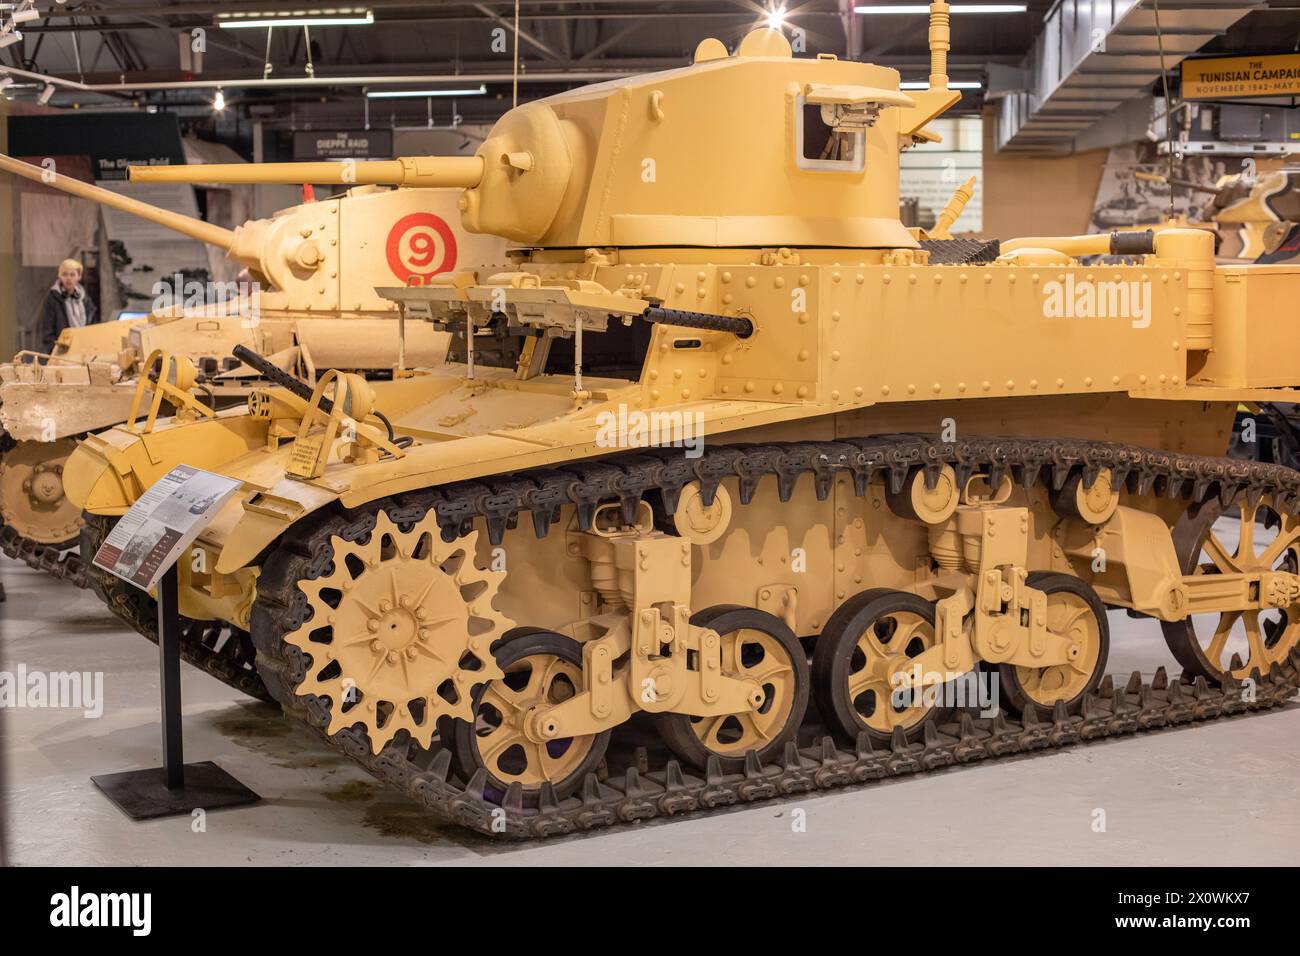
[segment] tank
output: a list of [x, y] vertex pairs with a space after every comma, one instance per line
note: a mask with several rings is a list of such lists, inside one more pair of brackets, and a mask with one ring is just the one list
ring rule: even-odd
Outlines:
[[[445, 189], [400, 190], [362, 184], [335, 198], [302, 204], [228, 230], [0, 155], [0, 169], [140, 217], [226, 250], [245, 270], [238, 283], [214, 283], [210, 290], [176, 277], [160, 280], [158, 301], [145, 320], [108, 322], [62, 332], [50, 356], [25, 351], [0, 367], [0, 548], [9, 556], [81, 586], [92, 586], [120, 618], [151, 638], [155, 637], [154, 603], [125, 583], [106, 575], [90, 575], [76, 550], [83, 526], [82, 511], [66, 496], [62, 473], [79, 437], [126, 421], [152, 361], [174, 357], [193, 370], [194, 393], [213, 410], [239, 406], [266, 378], [231, 356], [235, 346], [246, 346], [313, 382], [328, 369], [344, 369], [371, 377], [389, 377], [404, 363], [434, 365], [444, 358], [449, 337], [424, 322], [400, 337], [394, 304], [374, 293], [376, 284], [423, 281], [437, 272], [455, 268], [458, 258], [505, 263], [505, 242], [497, 237], [468, 235], [456, 224], [456, 193]], [[247, 634], [223, 621], [186, 619], [186, 660], [257, 697], [267, 694], [252, 668], [252, 650]], [[127, 429], [147, 435], [153, 422]]]
[[1217, 237], [1216, 251], [1219, 261], [1227, 263], [1263, 262], [1273, 264], [1295, 260], [1296, 254], [1294, 247], [1283, 248], [1289, 235], [1300, 221], [1300, 167], [1288, 165], [1286, 159], [1273, 160], [1261, 159], [1254, 174], [1249, 179], [1241, 173], [1221, 176], [1213, 187], [1190, 180], [1143, 172], [1134, 173], [1137, 178], [1209, 194], [1200, 216], [1205, 228], [1213, 229]]
[[[1300, 166], [1275, 162], [1260, 161], [1260, 168], [1253, 183], [1242, 182], [1240, 177], [1225, 177], [1219, 184], [1222, 190], [1211, 199], [1212, 219], [1219, 227], [1223, 239], [1219, 253], [1241, 261], [1253, 262], [1278, 252], [1288, 234], [1300, 221]], [[1282, 258], [1272, 257], [1271, 262], [1286, 261]]]
[[[303, 204], [229, 230], [1, 155], [0, 169], [140, 217], [223, 249], [246, 269], [247, 282], [213, 284], [211, 291], [177, 277], [159, 280], [159, 300], [146, 320], [96, 325], [63, 331], [50, 357], [26, 351], [0, 367], [0, 444], [0, 507], [7, 553], [43, 558], [46, 566], [58, 567], [42, 549], [64, 550], [77, 542], [81, 514], [63, 496], [61, 472], [76, 437], [125, 421], [143, 362], [156, 349], [184, 357], [199, 369], [205, 400], [220, 408], [243, 402], [256, 381], [230, 357], [235, 344], [247, 345], [314, 380], [317, 369], [342, 368], [371, 375], [389, 375], [399, 360], [394, 305], [374, 293], [375, 284], [415, 281], [456, 266], [457, 257], [505, 262], [503, 240], [468, 235], [454, 226], [456, 194], [445, 190], [394, 190], [375, 185], [359, 186], [339, 198]], [[403, 358], [419, 365], [440, 362], [448, 338], [424, 325], [412, 328]], [[340, 322], [309, 322], [313, 319], [349, 319], [348, 332]]]
[[[465, 267], [421, 285], [384, 288], [408, 326], [424, 321], [453, 335], [447, 363], [389, 383], [331, 375], [299, 407], [282, 386], [258, 392], [245, 416], [160, 426], [147, 445], [120, 427], [82, 442], [65, 471], [70, 496], [94, 516], [117, 515], [176, 461], [241, 479], [244, 490], [200, 537], [205, 573], [181, 567], [181, 608], [249, 631], [258, 673], [285, 713], [441, 819], [497, 836], [535, 838], [865, 782], [1279, 705], [1297, 691], [1300, 474], [1224, 457], [1236, 403], [1295, 392], [1300, 347], [1286, 329], [1300, 277], [1295, 267], [1215, 266], [1212, 235], [1198, 230], [989, 241], [922, 237], [899, 222], [898, 152], [959, 97], [947, 88], [948, 5], [930, 4], [930, 88], [903, 94], [896, 70], [824, 56], [797, 60], [779, 31], [757, 29], [731, 55], [717, 39], [700, 42], [691, 66], [573, 90], [510, 110], [467, 164], [417, 158], [350, 174], [462, 186], [462, 226], [516, 242], [510, 270]], [[1184, 670], [1177, 676], [1108, 675], [1108, 605], [1148, 619]], [[140, 178], [187, 178], [195, 171], [150, 168]], [[1240, 541], [1220, 517], [1241, 513]], [[293, 166], [264, 172], [297, 182]]]

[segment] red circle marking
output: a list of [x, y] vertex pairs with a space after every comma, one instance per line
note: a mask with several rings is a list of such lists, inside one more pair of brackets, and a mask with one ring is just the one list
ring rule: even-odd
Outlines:
[[[421, 284], [436, 274], [454, 269], [457, 258], [457, 246], [454, 234], [446, 222], [435, 214], [422, 212], [407, 215], [398, 220], [391, 229], [386, 240], [386, 257], [391, 270], [403, 284]], [[435, 261], [430, 234], [426, 230], [430, 230], [442, 240], [442, 257]], [[410, 246], [403, 257], [402, 243], [411, 234]], [[417, 249], [415, 244], [423, 236], [427, 242]]]

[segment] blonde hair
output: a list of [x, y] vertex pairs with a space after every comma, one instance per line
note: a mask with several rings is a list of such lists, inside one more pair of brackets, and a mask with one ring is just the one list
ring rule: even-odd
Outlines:
[[62, 261], [59, 266], [59, 273], [61, 274], [69, 269], [74, 269], [78, 272], [84, 275], [84, 269], [82, 263], [75, 259], [69, 258]]

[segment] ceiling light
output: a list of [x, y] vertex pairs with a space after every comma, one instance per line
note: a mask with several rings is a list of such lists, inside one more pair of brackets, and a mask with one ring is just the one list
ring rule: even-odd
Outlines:
[[220, 112], [226, 108], [226, 104], [224, 94], [222, 90], [218, 89], [212, 104], [214, 111]]
[[305, 27], [370, 25], [374, 22], [372, 10], [359, 8], [354, 10], [347, 9], [313, 12], [295, 11], [292, 15], [276, 16], [242, 16], [218, 15], [217, 26], [227, 29], [307, 26]]
[[772, 9], [767, 12], [766, 19], [766, 26], [770, 28], [779, 30], [784, 26], [785, 18], [785, 13], [784, 9]]
[[0, 35], [0, 49], [5, 48], [14, 44], [22, 41], [23, 37], [22, 33], [16, 29], [11, 32]]
[[462, 96], [484, 95], [487, 91], [484, 83], [475, 88], [437, 89], [386, 91], [370, 91], [366, 94], [368, 98], [382, 99]]
[[[1027, 12], [1026, 4], [952, 4], [949, 11], [953, 14], [1006, 14]], [[921, 4], [886, 4], [873, 6], [855, 6], [855, 12], [861, 14], [892, 15], [929, 15], [929, 5]]]
[[[975, 90], [983, 88], [983, 84], [979, 81], [950, 81], [947, 85], [948, 89], [967, 90]], [[930, 88], [928, 82], [920, 81], [907, 81], [900, 83], [900, 90], [926, 90]]]
[[56, 90], [54, 84], [46, 84], [38, 96], [38, 102], [42, 105], [47, 105], [50, 101]]
[[34, 8], [23, 8], [15, 11], [12, 15], [13, 22], [18, 23], [23, 23], [38, 20], [41, 16], [40, 12]]

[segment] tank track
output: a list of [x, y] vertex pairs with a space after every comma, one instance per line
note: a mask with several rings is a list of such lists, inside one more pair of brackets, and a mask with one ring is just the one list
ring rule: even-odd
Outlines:
[[57, 578], [67, 581], [79, 588], [89, 587], [86, 566], [75, 549], [60, 551], [52, 547], [40, 544], [19, 534], [10, 526], [0, 524], [0, 551], [9, 557], [23, 562], [30, 568], [50, 574]]
[[[44, 572], [69, 582], [80, 588], [88, 587], [85, 564], [75, 549], [60, 550], [25, 537], [0, 519], [0, 552], [11, 558], [22, 561], [32, 569]], [[12, 449], [17, 444], [8, 432], [0, 428], [0, 457]]]
[[[248, 633], [223, 621], [198, 621], [181, 616], [180, 649], [182, 660], [249, 696], [268, 702], [274, 702], [253, 665], [253, 646]], [[83, 585], [95, 591], [116, 617], [157, 645], [157, 604], [147, 593], [110, 574], [89, 569]], [[89, 567], [91, 558], [111, 529], [114, 518], [87, 513], [81, 543], [83, 566]]]
[[[296, 582], [326, 573], [332, 561], [331, 535], [362, 539], [374, 529], [374, 508], [328, 514], [290, 530], [263, 568], [253, 615], [258, 669], [283, 709], [378, 778], [427, 808], [433, 816], [494, 837], [536, 839], [858, 785], [873, 781], [1280, 707], [1300, 691], [1300, 649], [1266, 675], [1252, 674], [1253, 695], [1231, 677], [1213, 687], [1202, 677], [1170, 680], [1163, 667], [1146, 683], [1139, 672], [1118, 680], [1110, 676], [1071, 713], [1061, 703], [1048, 715], [1029, 708], [1019, 720], [958, 712], [953, 721], [910, 738], [898, 727], [888, 747], [876, 745], [863, 733], [850, 749], [823, 735], [804, 748], [789, 742], [780, 760], [762, 763], [751, 750], [742, 773], [723, 773], [715, 757], [702, 772], [685, 767], [655, 746], [628, 746], [618, 733], [636, 734], [632, 724], [619, 728], [601, 771], [588, 775], [579, 793], [560, 801], [544, 786], [537, 808], [526, 808], [518, 784], [503, 793], [488, 789], [485, 770], [464, 781], [454, 776], [450, 752], [437, 744], [428, 751], [399, 736], [375, 755], [361, 723], [327, 736], [329, 701], [292, 691], [306, 675], [308, 661], [299, 649], [278, 639], [299, 626], [310, 612]], [[575, 505], [580, 525], [588, 528], [598, 504], [617, 500], [631, 521], [641, 497], [656, 492], [671, 513], [685, 484], [698, 480], [708, 501], [723, 478], [738, 478], [741, 504], [749, 503], [761, 478], [773, 475], [782, 501], [790, 499], [797, 478], [810, 473], [819, 501], [827, 497], [837, 476], [850, 475], [858, 496], [878, 477], [897, 493], [916, 467], [935, 473], [951, 464], [962, 483], [972, 472], [988, 473], [995, 487], [1006, 474], [1028, 487], [1040, 484], [1059, 490], [1073, 471], [1081, 470], [1088, 482], [1104, 467], [1133, 492], [1199, 500], [1216, 493], [1226, 504], [1241, 495], [1276, 494], [1280, 508], [1300, 512], [1300, 473], [1277, 466], [1156, 451], [1116, 444], [1072, 439], [977, 439], [947, 443], [920, 436], [904, 435], [828, 442], [718, 446], [693, 461], [676, 452], [658, 449], [394, 496], [377, 502], [399, 526], [434, 511], [444, 536], [453, 541], [481, 517], [495, 545], [521, 513], [530, 513], [537, 536], [546, 534], [564, 505]]]

